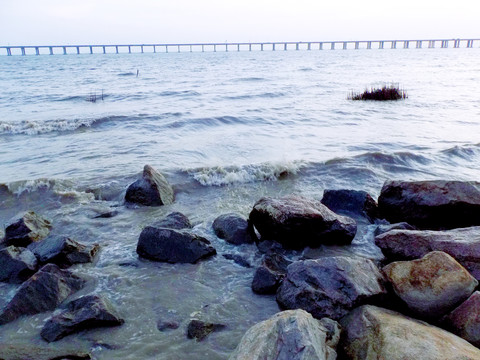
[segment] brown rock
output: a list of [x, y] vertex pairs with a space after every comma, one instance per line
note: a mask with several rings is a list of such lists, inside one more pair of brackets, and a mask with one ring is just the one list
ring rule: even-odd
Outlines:
[[475, 291], [466, 301], [461, 304], [449, 314], [445, 317], [444, 321], [449, 330], [478, 347], [480, 347], [480, 291]]
[[5, 246], [13, 245], [19, 247], [27, 247], [30, 243], [42, 240], [48, 235], [52, 226], [49, 220], [44, 218], [32, 211], [27, 211], [20, 219], [6, 227], [5, 232], [5, 238], [4, 242]]
[[129, 186], [126, 193], [125, 198], [126, 202], [136, 203], [149, 206], [154, 206], [167, 205], [173, 203], [174, 199], [174, 193], [173, 189], [164, 176], [149, 165], [145, 165], [144, 167], [142, 179], [138, 180]]

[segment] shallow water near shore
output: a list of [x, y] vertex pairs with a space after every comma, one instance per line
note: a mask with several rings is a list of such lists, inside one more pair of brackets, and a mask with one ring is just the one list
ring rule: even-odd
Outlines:
[[[99, 292], [110, 299], [126, 321], [118, 328], [93, 330], [46, 345], [38, 333], [51, 312], [28, 317], [0, 327], [0, 356], [4, 345], [16, 344], [54, 348], [77, 348], [92, 352], [96, 359], [226, 359], [249, 327], [279, 311], [273, 296], [254, 295], [249, 286], [261, 256], [254, 245], [235, 247], [217, 238], [210, 227], [215, 217], [233, 211], [246, 216], [261, 196], [279, 196], [295, 193], [320, 200], [324, 189], [348, 188], [367, 191], [375, 198], [386, 179], [418, 180], [433, 179], [480, 180], [480, 49], [402, 49], [394, 50], [305, 51], [233, 53], [130, 54], [0, 57], [0, 172], [0, 223], [5, 225], [30, 208], [53, 221], [53, 234], [65, 235], [85, 243], [99, 243], [102, 249], [93, 264], [75, 265], [71, 271], [90, 278], [89, 285], [75, 296]], [[173, 210], [185, 213], [194, 225], [194, 232], [211, 240], [219, 255], [196, 264], [162, 264], [139, 259], [134, 250], [141, 230]], [[145, 163], [163, 172], [176, 191], [176, 203], [163, 207], [126, 207], [123, 202], [126, 187], [139, 177]], [[409, 98], [393, 103], [347, 101], [348, 92], [386, 83], [395, 82], [407, 91]], [[364, 226], [351, 247], [325, 247], [309, 253], [319, 255], [354, 253], [378, 260], [382, 255], [372, 243], [374, 226]], [[194, 318], [228, 325], [201, 342], [186, 339], [187, 323]], [[253, 266], [246, 269], [221, 256], [227, 253], [242, 254]], [[12, 297], [17, 286], [0, 283], [0, 307]], [[156, 322], [173, 319], [180, 324], [178, 329], [160, 332]], [[111, 218], [94, 218], [100, 214], [115, 210], [119, 214]], [[93, 103], [85, 100], [91, 94], [101, 95], [105, 97]], [[292, 253], [291, 258], [300, 258], [302, 253]]]

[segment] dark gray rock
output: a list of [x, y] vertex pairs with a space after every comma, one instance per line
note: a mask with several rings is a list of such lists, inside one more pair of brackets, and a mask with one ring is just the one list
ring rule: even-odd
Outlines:
[[123, 324], [124, 320], [120, 318], [110, 302], [104, 298], [94, 295], [89, 295], [77, 299], [67, 304], [66, 309], [61, 313], [52, 317], [43, 327], [40, 334], [42, 338], [49, 342], [56, 341], [68, 335], [93, 328], [118, 326]]
[[251, 265], [245, 258], [240, 255], [236, 254], [223, 254], [223, 257], [228, 260], [232, 260], [237, 264], [241, 266], [246, 268], [250, 268], [251, 266]]
[[422, 229], [429, 229], [440, 230], [480, 225], [480, 183], [476, 182], [446, 181], [436, 180], [438, 181], [419, 181], [415, 182], [393, 181], [387, 181], [383, 186], [378, 202], [381, 214], [390, 222], [406, 222]]
[[223, 239], [231, 244], [238, 245], [246, 243], [253, 243], [256, 239], [256, 237], [252, 226], [250, 226], [247, 220], [241, 216], [237, 214], [233, 213], [229, 213], [220, 216], [216, 218], [212, 225], [215, 233], [219, 238]]
[[47, 263], [54, 263], [61, 267], [67, 267], [79, 263], [85, 263], [92, 262], [99, 249], [99, 244], [87, 245], [79, 243], [71, 238], [60, 236], [62, 237], [50, 237], [39, 242], [30, 244], [28, 248], [34, 253], [40, 263], [44, 264]]
[[145, 165], [142, 178], [138, 180], [129, 186], [124, 199], [128, 202], [151, 206], [167, 205], [173, 203], [174, 199], [174, 193], [173, 189], [164, 176], [149, 165]]
[[292, 263], [280, 254], [270, 253], [265, 256], [260, 267], [256, 271], [251, 286], [254, 293], [261, 294], [275, 294], [286, 274], [288, 265]]
[[216, 250], [212, 247], [207, 239], [187, 232], [186, 231], [161, 228], [147, 227], [141, 233], [137, 246], [137, 252], [141, 257], [152, 260], [173, 263], [194, 263], [201, 259], [209, 257], [216, 254]]
[[374, 235], [377, 236], [390, 231], [393, 230], [417, 230], [417, 228], [405, 222], [400, 222], [402, 223], [386, 224], [382, 224], [378, 226], [375, 230]]
[[371, 260], [358, 257], [336, 256], [338, 257], [327, 257], [313, 260], [297, 261], [288, 266], [287, 275], [277, 291], [277, 301], [281, 307], [288, 309], [295, 309], [300, 308], [309, 312], [315, 317], [319, 319], [326, 317], [336, 320], [347, 314], [352, 309], [367, 302], [376, 301], [386, 294], [385, 279], [378, 269]]
[[94, 217], [95, 219], [104, 218], [110, 218], [114, 217], [118, 215], [118, 211], [116, 210], [112, 211], [110, 211], [108, 212], [102, 213]]
[[178, 321], [174, 319], [166, 319], [168, 320], [162, 319], [157, 322], [157, 329], [162, 332], [165, 331], [170, 330], [174, 330], [178, 328], [179, 328], [180, 325]]
[[369, 222], [373, 223], [376, 218], [378, 218], [378, 207], [376, 202], [367, 192], [363, 191], [341, 189], [343, 190], [325, 190], [321, 202], [331, 210], [337, 213], [354, 217], [365, 217]]
[[204, 340], [207, 336], [213, 332], [218, 331], [223, 329], [227, 326], [223, 324], [208, 323], [195, 319], [190, 321], [187, 330], [187, 337], [190, 339], [195, 339], [198, 341]]
[[13, 283], [21, 283], [30, 277], [37, 269], [37, 260], [35, 256], [32, 252], [25, 248], [10, 246], [0, 250], [0, 281], [3, 281]]
[[179, 230], [192, 228], [192, 225], [187, 217], [183, 214], [179, 212], [172, 212], [162, 219], [154, 223], [152, 226], [158, 228], [165, 228]]
[[69, 296], [83, 287], [86, 281], [68, 271], [60, 269], [57, 265], [52, 264], [48, 264], [44, 266], [21, 285], [12, 299], [0, 313], [0, 325], [13, 321], [24, 315], [32, 315], [43, 312], [53, 310]]
[[13, 245], [19, 247], [27, 247], [30, 243], [42, 240], [48, 235], [52, 226], [49, 221], [32, 211], [27, 211], [20, 219], [6, 227], [4, 245], [7, 246]]
[[322, 244], [350, 244], [356, 233], [357, 228], [355, 220], [345, 216], [337, 215], [320, 202], [306, 199], [300, 196], [291, 195], [285, 197], [276, 199], [270, 198], [262, 198], [255, 204], [250, 214], [250, 220], [260, 234], [263, 240], [275, 240], [279, 242], [284, 246], [290, 248], [302, 248], [306, 246], [317, 247]]

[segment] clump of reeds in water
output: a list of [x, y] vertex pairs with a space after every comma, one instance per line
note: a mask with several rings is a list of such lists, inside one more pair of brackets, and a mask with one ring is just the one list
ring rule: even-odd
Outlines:
[[385, 85], [381, 88], [371, 88], [370, 90], [366, 90], [362, 93], [358, 93], [352, 92], [348, 97], [349, 100], [371, 100], [384, 101], [405, 99], [408, 97], [405, 91], [401, 89], [396, 85]]

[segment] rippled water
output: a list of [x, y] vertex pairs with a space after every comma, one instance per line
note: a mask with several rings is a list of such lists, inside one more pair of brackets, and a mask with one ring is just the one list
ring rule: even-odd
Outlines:
[[[66, 338], [54, 344], [55, 348], [76, 347], [92, 350], [98, 359], [225, 359], [248, 327], [278, 311], [273, 297], [254, 295], [249, 288], [255, 267], [261, 260], [255, 246], [234, 247], [215, 237], [210, 225], [216, 216], [233, 210], [247, 216], [255, 201], [265, 195], [275, 196], [297, 193], [319, 199], [327, 187], [366, 190], [376, 197], [385, 179], [446, 179], [479, 180], [480, 174], [480, 49], [402, 49], [388, 50], [151, 54], [130, 54], [0, 57], [0, 184], [0, 222], [5, 225], [20, 212], [31, 208], [53, 220], [55, 234], [64, 234], [86, 243], [100, 242], [102, 250], [94, 264], [75, 266], [73, 271], [91, 276], [91, 285], [80, 294], [104, 293], [112, 300], [127, 322], [120, 328], [94, 331]], [[134, 251], [141, 229], [171, 211], [182, 211], [195, 223], [195, 232], [210, 239], [220, 255], [195, 265], [170, 265], [139, 260]], [[157, 208], [126, 208], [122, 201], [126, 187], [138, 177], [145, 163], [163, 172], [176, 190], [176, 203]], [[40, 314], [0, 327], [0, 343], [44, 345], [38, 331], [50, 314]], [[408, 92], [407, 100], [387, 103], [348, 101], [348, 92], [395, 82]], [[186, 339], [185, 329], [191, 317], [228, 324], [226, 330], [213, 334], [201, 343]], [[375, 259], [382, 256], [371, 243], [372, 228], [365, 228], [351, 248], [319, 249], [325, 252], [352, 251]], [[172, 317], [182, 324], [178, 329], [162, 333], [155, 328], [158, 320]], [[226, 253], [240, 253], [252, 263], [253, 268], [243, 268], [221, 256]], [[0, 306], [13, 295], [16, 287], [2, 283]], [[108, 220], [93, 217], [114, 207], [120, 214]], [[85, 101], [92, 95], [97, 95], [97, 102]]]

